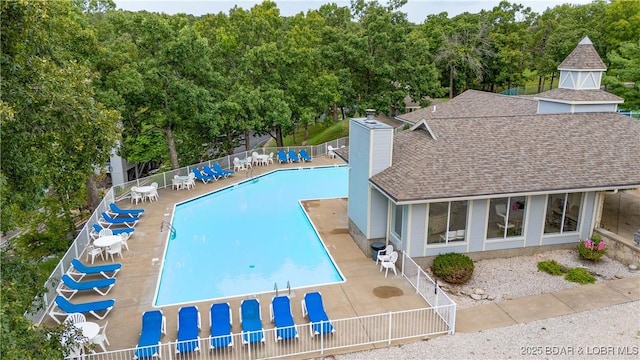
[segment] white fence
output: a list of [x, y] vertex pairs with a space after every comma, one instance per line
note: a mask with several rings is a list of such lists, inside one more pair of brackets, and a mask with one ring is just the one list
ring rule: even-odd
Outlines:
[[[288, 340], [275, 341], [275, 329], [264, 329], [264, 342], [247, 345], [242, 343], [242, 334], [233, 334], [233, 346], [222, 349], [209, 349], [212, 338], [206, 337], [199, 339], [199, 350], [191, 353], [181, 354], [176, 354], [176, 342], [165, 342], [158, 346], [159, 355], [163, 359], [267, 359], [293, 357], [314, 357], [331, 353], [339, 353], [349, 349], [357, 350], [372, 349], [371, 345], [376, 344], [390, 345], [395, 341], [444, 334], [448, 333], [449, 329], [438, 314], [437, 309], [431, 308], [411, 310], [343, 319], [330, 320], [336, 331], [332, 334], [317, 335], [311, 338], [309, 324], [300, 324], [296, 325], [299, 338]], [[86, 354], [82, 359], [93, 360], [110, 360], [133, 359], [137, 349], [125, 349], [104, 353]], [[201, 333], [209, 333], [208, 329], [202, 329]]]
[[[230, 359], [266, 359], [296, 357], [316, 357], [321, 355], [371, 349], [377, 344], [391, 345], [399, 341], [455, 333], [455, 323], [456, 305], [414, 261], [403, 252], [402, 275], [431, 306], [424, 308], [342, 319], [330, 319], [335, 330], [334, 334], [323, 334], [311, 336], [310, 323], [295, 325], [299, 337], [291, 340], [275, 340], [275, 329], [264, 329], [264, 342], [248, 345], [243, 343], [241, 333], [232, 334], [232, 346], [222, 349], [212, 349], [209, 345], [218, 338], [204, 337], [198, 339], [198, 350], [192, 353], [176, 354], [176, 342], [165, 342], [158, 345], [158, 353], [162, 359]], [[92, 360], [110, 360], [133, 359], [137, 349], [132, 348], [114, 351], [84, 355], [83, 359]], [[201, 329], [201, 334], [208, 334], [210, 329]]]
[[113, 187], [109, 189], [99, 205], [90, 217], [58, 264], [45, 284], [47, 291], [43, 296], [35, 299], [31, 311], [24, 315], [34, 323], [42, 322], [57, 295], [56, 290], [61, 278], [69, 269], [72, 258], [80, 258], [84, 250], [89, 243], [93, 224], [97, 223], [102, 213], [108, 209], [109, 203], [128, 197], [133, 186], [140, 186], [157, 182], [160, 188], [170, 187], [174, 174], [187, 175], [194, 168], [201, 168], [205, 165], [211, 165], [218, 162], [222, 168], [233, 169], [233, 159], [237, 157], [243, 159], [251, 155], [253, 151], [260, 152], [267, 154], [283, 149], [287, 151], [291, 149], [298, 151], [304, 147], [311, 157], [327, 154], [329, 145], [336, 148], [348, 145], [348, 138], [341, 138], [320, 145], [310, 146], [277, 148], [273, 147], [265, 147], [231, 155], [221, 158], [161, 173], [157, 173], [147, 177], [134, 180]]

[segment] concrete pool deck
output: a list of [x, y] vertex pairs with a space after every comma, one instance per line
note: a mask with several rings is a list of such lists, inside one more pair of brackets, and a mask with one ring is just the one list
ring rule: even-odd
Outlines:
[[[374, 261], [359, 248], [347, 232], [347, 199], [342, 199], [308, 201], [305, 206], [324, 243], [346, 279], [345, 283], [293, 290], [290, 295], [293, 315], [296, 323], [303, 324], [309, 322], [302, 317], [301, 300], [306, 292], [322, 291], [326, 310], [331, 319], [338, 319], [428, 307], [428, 305], [402, 277], [392, 273], [386, 278]], [[72, 301], [77, 303], [112, 298], [116, 300], [115, 306], [106, 319], [96, 322], [102, 325], [108, 320], [107, 334], [110, 344], [106, 349], [113, 350], [134, 348], [137, 344], [141, 327], [141, 316], [144, 311], [154, 309], [152, 304], [168, 234], [167, 229], [162, 226], [163, 221], [170, 222], [175, 203], [208, 193], [249, 178], [249, 173], [241, 172], [229, 178], [206, 184], [199, 181], [194, 189], [185, 190], [159, 189], [159, 201], [131, 204], [126, 200], [117, 203], [122, 208], [144, 208], [145, 212], [128, 242], [129, 250], [123, 252], [124, 259], [115, 260], [123, 264], [122, 269], [118, 274], [116, 284], [106, 297], [92, 294], [76, 294]], [[253, 168], [253, 176], [284, 167], [335, 165], [345, 164], [340, 160], [321, 156], [306, 164], [277, 164]], [[167, 319], [167, 332], [161, 342], [175, 341], [177, 334], [177, 313], [179, 306], [165, 306], [162, 310]], [[275, 294], [270, 292], [256, 295], [261, 304], [264, 329], [274, 328], [269, 321], [268, 305]], [[209, 337], [209, 326], [208, 311], [212, 301], [196, 302], [202, 316], [201, 337]], [[238, 310], [243, 296], [214, 301], [229, 301], [233, 312], [233, 333], [241, 332]], [[374, 290], [383, 286], [394, 289], [392, 297], [374, 295]], [[211, 254], [212, 261], [222, 254]], [[108, 263], [97, 258], [95, 264]], [[52, 323], [51, 319], [47, 316], [44, 321]], [[96, 321], [89, 314], [89, 321]], [[281, 294], [287, 289], [280, 289]]]

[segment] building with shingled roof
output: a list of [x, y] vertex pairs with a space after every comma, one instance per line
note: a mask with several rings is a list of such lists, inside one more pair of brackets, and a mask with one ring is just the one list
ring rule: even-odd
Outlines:
[[408, 129], [400, 130], [377, 120], [372, 112], [365, 118], [351, 118], [348, 153], [341, 154], [349, 163], [349, 231], [363, 250], [368, 250], [372, 241], [384, 241], [414, 257], [431, 256], [449, 252], [470, 253], [519, 249], [576, 243], [590, 236], [600, 217], [604, 193], [640, 187], [640, 122], [616, 113], [617, 107], [624, 100], [599, 88], [606, 67], [588, 38], [584, 38], [559, 67], [560, 75], [559, 88], [532, 96], [520, 97], [469, 90], [448, 102], [395, 117], [410, 125]]

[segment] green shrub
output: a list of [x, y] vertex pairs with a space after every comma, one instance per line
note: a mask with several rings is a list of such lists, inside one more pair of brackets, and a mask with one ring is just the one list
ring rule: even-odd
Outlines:
[[580, 241], [577, 247], [578, 254], [580, 258], [597, 262], [606, 253], [605, 244], [601, 237], [596, 234], [589, 239], [582, 241]]
[[456, 253], [439, 254], [434, 260], [432, 266], [432, 270], [434, 274], [449, 283], [460, 284], [466, 283], [471, 277], [474, 269], [474, 265], [472, 259], [465, 255]]
[[587, 284], [591, 283], [591, 284], [596, 282], [596, 278], [585, 269], [581, 268], [571, 268], [565, 276], [565, 279], [569, 281], [574, 282], [581, 284]]
[[547, 261], [543, 261], [539, 262], [537, 266], [538, 270], [548, 273], [555, 276], [561, 275], [567, 273], [568, 269], [557, 262], [558, 261], [552, 260], [545, 260]]

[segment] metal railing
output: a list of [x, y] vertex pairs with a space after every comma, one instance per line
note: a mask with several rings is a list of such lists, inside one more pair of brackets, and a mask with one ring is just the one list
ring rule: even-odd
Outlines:
[[402, 274], [416, 290], [432, 307], [447, 325], [449, 329], [449, 334], [455, 334], [455, 328], [456, 304], [445, 292], [441, 290], [437, 282], [432, 279], [416, 262], [403, 251], [402, 254]]
[[[323, 355], [327, 352], [344, 352], [360, 350], [367, 346], [373, 350], [375, 344], [391, 345], [406, 340], [455, 333], [455, 323], [456, 305], [439, 287], [406, 253], [402, 252], [402, 275], [430, 305], [429, 307], [341, 319], [331, 319], [330, 322], [334, 329], [335, 333], [313, 335], [310, 323], [295, 325], [298, 337], [290, 340], [277, 340], [276, 329], [263, 329], [264, 341], [250, 345], [243, 343], [243, 333], [231, 333], [233, 346], [221, 349], [211, 349], [212, 340], [217, 343], [216, 339], [224, 337], [204, 337], [198, 339], [198, 351], [184, 354], [176, 354], [176, 341], [162, 342], [158, 347], [158, 354], [164, 359], [268, 359], [301, 356], [315, 357]], [[92, 360], [111, 360], [130, 359], [134, 357], [136, 349], [130, 348], [100, 353], [86, 354], [83, 359]], [[200, 329], [206, 333], [209, 329]]]
[[[312, 336], [310, 323], [295, 325], [298, 335], [296, 339], [276, 341], [276, 329], [263, 329], [264, 341], [248, 345], [243, 342], [243, 333], [232, 333], [232, 346], [221, 349], [211, 349], [210, 344], [220, 337], [207, 337], [198, 339], [198, 350], [190, 353], [176, 354], [176, 342], [172, 341], [159, 344], [158, 353], [161, 359], [272, 359], [298, 356], [314, 357], [323, 355], [327, 352], [346, 352], [350, 349], [355, 350], [363, 350], [363, 345], [373, 349], [375, 344], [388, 346], [404, 340], [449, 334], [451, 329], [443, 320], [439, 313], [451, 312], [451, 308], [455, 308], [455, 304], [444, 306], [393, 312], [342, 319], [329, 320], [336, 332], [329, 334], [320, 334]], [[83, 359], [90, 360], [116, 360], [133, 358], [137, 349], [131, 348], [101, 353], [86, 354]], [[204, 328], [202, 332], [209, 332]]]
[[43, 320], [54, 301], [57, 294], [56, 289], [62, 276], [70, 269], [72, 258], [80, 258], [91, 239], [92, 226], [100, 219], [101, 213], [107, 210], [109, 203], [118, 201], [128, 197], [132, 187], [145, 185], [157, 182], [160, 189], [172, 186], [173, 175], [187, 175], [194, 168], [201, 168], [205, 165], [212, 166], [215, 162], [224, 168], [233, 168], [233, 159], [237, 157], [243, 159], [250, 156], [252, 152], [260, 152], [264, 154], [275, 153], [280, 149], [288, 150], [293, 148], [296, 152], [304, 148], [312, 157], [327, 154], [329, 145], [337, 148], [348, 144], [348, 136], [319, 145], [280, 148], [276, 147], [264, 147], [231, 155], [201, 163], [180, 168], [138, 179], [114, 186], [107, 191], [105, 196], [78, 234], [75, 239], [61, 259], [45, 284], [47, 292], [35, 300], [30, 311], [24, 315], [34, 323], [38, 323]]

